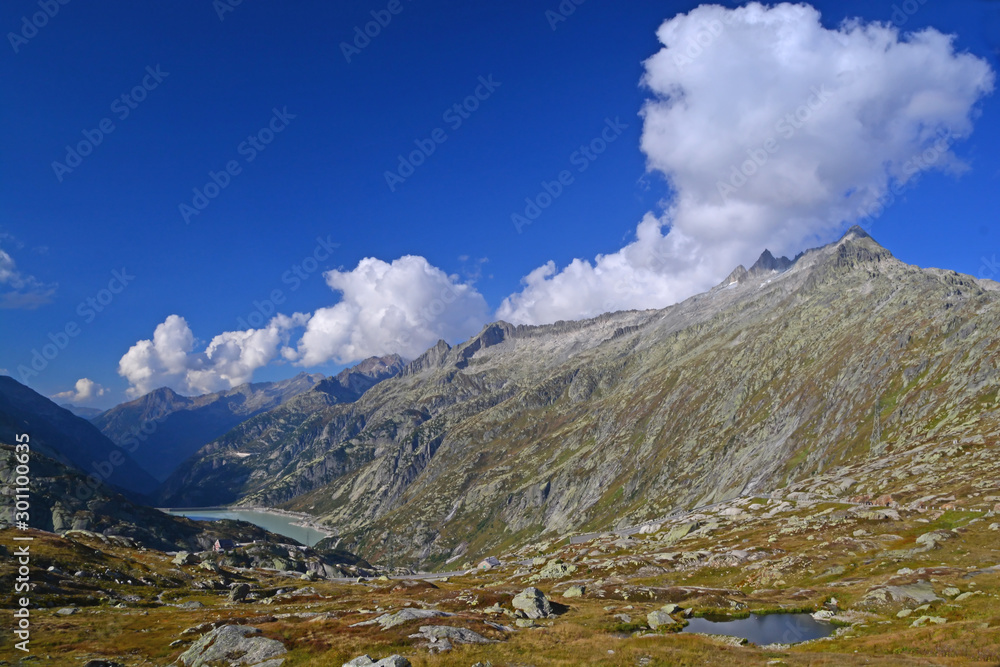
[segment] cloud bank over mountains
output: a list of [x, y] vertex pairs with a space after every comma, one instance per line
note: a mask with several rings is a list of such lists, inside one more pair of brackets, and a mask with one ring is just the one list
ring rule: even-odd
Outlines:
[[456, 341], [474, 334], [490, 318], [485, 299], [475, 288], [431, 265], [423, 257], [405, 256], [390, 263], [365, 257], [353, 271], [328, 271], [325, 276], [328, 286], [341, 295], [338, 303], [310, 314], [277, 315], [263, 328], [219, 333], [201, 350], [187, 321], [176, 313], [157, 326], [152, 339], [138, 341], [119, 362], [119, 374], [130, 382], [129, 395], [138, 396], [165, 385], [182, 393], [199, 394], [227, 389], [252, 380], [253, 372], [277, 359], [306, 368], [332, 362], [346, 364], [373, 356], [396, 352], [408, 358], [414, 358], [441, 339]]
[[645, 62], [642, 83], [651, 94], [643, 109], [642, 147], [649, 171], [664, 176], [672, 192], [661, 213], [650, 212], [637, 224], [635, 240], [618, 250], [558, 267], [550, 260], [523, 278], [521, 290], [506, 297], [492, 316], [481, 293], [416, 255], [389, 261], [366, 257], [352, 271], [330, 271], [324, 276], [340, 300], [311, 314], [278, 315], [264, 328], [218, 334], [201, 350], [183, 317], [173, 314], [157, 327], [152, 339], [137, 342], [121, 359], [119, 369], [135, 396], [165, 384], [188, 394], [215, 391], [248, 381], [256, 369], [276, 360], [307, 367], [332, 362], [346, 364], [373, 355], [397, 352], [411, 359], [442, 338], [452, 343], [472, 335], [491, 319], [533, 324], [588, 317], [619, 309], [664, 307], [717, 284], [738, 264], [750, 262], [765, 248], [786, 255], [830, 240], [850, 225], [876, 215], [887, 196], [931, 169], [958, 173], [966, 168], [950, 148], [972, 131], [978, 101], [993, 91], [994, 73], [983, 59], [955, 51], [952, 37], [931, 29], [904, 35], [889, 24], [849, 20], [834, 29], [823, 27], [819, 12], [807, 4], [768, 7], [753, 3], [734, 9], [707, 4], [663, 22], [656, 35], [663, 47]]

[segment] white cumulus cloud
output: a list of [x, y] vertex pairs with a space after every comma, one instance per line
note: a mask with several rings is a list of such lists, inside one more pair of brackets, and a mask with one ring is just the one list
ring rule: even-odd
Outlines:
[[263, 328], [219, 333], [202, 348], [183, 316], [171, 315], [155, 329], [152, 339], [136, 342], [120, 360], [118, 373], [130, 382], [129, 396], [139, 396], [164, 385], [185, 394], [200, 394], [223, 390], [252, 380], [254, 371], [278, 359], [308, 367], [333, 362], [348, 364], [375, 355], [398, 353], [407, 358], [416, 357], [442, 338], [455, 343], [477, 332], [490, 317], [484, 297], [472, 286], [432, 265], [424, 257], [406, 256], [389, 263], [373, 258], [362, 259], [354, 270], [326, 272], [326, 283], [341, 296], [339, 302], [310, 314], [277, 315]]
[[231, 388], [251, 380], [254, 372], [277, 357], [289, 339], [292, 330], [305, 324], [307, 317], [297, 313], [291, 316], [277, 315], [264, 328], [225, 332], [214, 337], [203, 350], [196, 350], [196, 339], [186, 320], [178, 315], [171, 315], [155, 329], [152, 340], [142, 340], [133, 345], [120, 360], [118, 371], [131, 385], [127, 393], [131, 396], [140, 396], [162, 386], [167, 386], [185, 394], [204, 394]]
[[673, 191], [663, 216], [647, 215], [638, 226], [635, 241], [614, 253], [597, 256], [594, 261], [576, 260], [560, 271], [551, 261], [523, 278], [524, 288], [504, 301], [496, 316], [513, 322], [540, 323], [591, 316], [613, 309], [663, 307], [714, 285], [738, 264], [751, 262], [765, 248], [790, 255], [812, 244], [828, 241], [846, 227], [876, 213], [889, 192], [931, 169], [959, 171], [964, 167], [950, 148], [971, 132], [979, 99], [993, 91], [994, 75], [986, 61], [954, 50], [952, 37], [930, 29], [902, 36], [892, 25], [851, 20], [832, 30], [821, 25], [819, 12], [807, 4], [767, 6], [752, 3], [734, 10], [707, 4], [664, 22], [656, 33], [663, 48], [646, 62], [643, 83], [653, 95], [644, 106], [642, 144], [650, 170], [664, 174]]
[[340, 301], [334, 306], [317, 310], [310, 320], [298, 346], [298, 363], [307, 367], [333, 360], [344, 363], [394, 352], [411, 359], [441, 339], [454, 342], [476, 333], [488, 319], [489, 314], [484, 297], [471, 285], [462, 283], [419, 256], [404, 256], [390, 263], [374, 258], [365, 258], [351, 271], [330, 271], [325, 274], [328, 286], [342, 295]]
[[55, 394], [52, 398], [57, 400], [75, 404], [87, 403], [104, 395], [107, 391], [103, 386], [87, 378], [80, 378], [75, 384], [75, 389]]

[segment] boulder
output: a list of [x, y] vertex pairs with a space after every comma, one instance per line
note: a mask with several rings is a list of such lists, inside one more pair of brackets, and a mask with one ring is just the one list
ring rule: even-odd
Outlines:
[[186, 667], [204, 667], [209, 665], [224, 664], [234, 667], [242, 666], [253, 667], [280, 667], [284, 659], [279, 657], [288, 651], [281, 642], [259, 636], [261, 632], [257, 627], [238, 625], [223, 625], [202, 636], [186, 651], [178, 659], [178, 663]]
[[250, 591], [250, 586], [245, 583], [238, 583], [230, 589], [229, 597], [228, 598], [230, 602], [235, 603], [243, 601], [246, 598]]
[[181, 551], [175, 555], [171, 562], [175, 565], [179, 566], [196, 564], [198, 561], [197, 557], [192, 553], [185, 551]]
[[581, 597], [586, 591], [586, 586], [570, 586], [562, 593], [562, 597], [567, 598]]
[[550, 560], [535, 577], [539, 579], [552, 579], [566, 577], [578, 570], [575, 565], [567, 564], [559, 560]]
[[954, 598], [954, 602], [961, 602], [966, 600], [976, 595], [982, 595], [984, 592], [976, 590], [978, 591], [970, 591], [959, 594], [958, 596]]
[[394, 613], [386, 613], [372, 620], [354, 624], [350, 627], [357, 627], [377, 624], [381, 626], [383, 631], [403, 624], [409, 621], [416, 620], [422, 620], [430, 618], [454, 616], [452, 614], [434, 610], [406, 608]]
[[514, 608], [523, 612], [528, 618], [533, 619], [545, 618], [553, 615], [551, 604], [545, 596], [543, 592], [536, 588], [532, 587], [528, 587], [512, 599], [512, 604]]
[[698, 528], [700, 524], [697, 522], [689, 522], [672, 527], [665, 535], [660, 538], [662, 541], [670, 543], [678, 541], [689, 534], [693, 531]]
[[655, 610], [647, 614], [647, 623], [651, 629], [656, 629], [661, 626], [673, 625], [674, 619], [667, 612], [660, 610]]
[[926, 616], [921, 616], [911, 623], [911, 627], [920, 627], [928, 623], [935, 624], [943, 624], [947, 622], [947, 619], [942, 617]]
[[479, 644], [496, 643], [496, 640], [489, 639], [471, 630], [464, 628], [445, 626], [421, 626], [419, 629], [419, 636], [429, 639], [433, 642], [445, 640], [456, 643], [463, 644]]
[[893, 603], [905, 603], [914, 602], [921, 604], [942, 600], [935, 593], [930, 583], [924, 580], [912, 584], [897, 586], [880, 586], [870, 589], [865, 595], [861, 602], [877, 606]]
[[955, 535], [952, 531], [944, 530], [935, 530], [921, 535], [916, 538], [916, 543], [923, 545], [926, 547], [931, 548], [936, 547], [938, 544], [954, 537]]

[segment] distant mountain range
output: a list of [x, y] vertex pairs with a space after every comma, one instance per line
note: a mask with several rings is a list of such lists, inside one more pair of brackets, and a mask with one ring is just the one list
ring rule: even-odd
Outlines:
[[[1000, 285], [951, 272], [904, 265], [856, 226], [836, 243], [787, 259], [765, 254], [748, 270], [740, 266], [718, 287], [663, 310], [618, 312], [583, 321], [540, 326], [489, 325], [473, 338], [453, 348], [443, 341], [353, 401], [341, 401], [322, 385], [248, 421], [196, 452], [160, 488], [158, 499], [175, 504], [241, 503], [310, 512], [341, 532], [342, 545], [378, 559], [391, 535], [405, 535], [409, 557], [431, 566], [465, 551], [485, 553], [545, 537], [632, 524], [678, 509], [771, 490], [824, 471], [930, 442], [1000, 434], [997, 389]], [[916, 493], [892, 477], [879, 492]]]
[[[225, 504], [240, 499], [239, 489], [230, 484], [230, 474], [269, 474], [266, 470], [254, 471], [252, 465], [229, 468], [222, 473], [227, 483], [216, 488], [210, 477], [202, 480], [202, 455], [220, 447], [231, 449], [226, 443], [243, 442], [249, 440], [271, 441], [312, 439], [321, 433], [324, 427], [322, 416], [326, 408], [354, 402], [375, 385], [398, 374], [404, 368], [404, 361], [397, 354], [383, 357], [373, 357], [320, 382], [313, 389], [286, 402], [280, 407], [246, 421], [219, 439], [200, 450], [198, 455], [183, 464], [158, 490], [157, 499], [164, 506], [182, 506], [193, 507]], [[198, 484], [188, 483], [193, 474], [199, 476]], [[312, 415], [319, 415], [319, 420], [312, 419]]]
[[132, 456], [139, 465], [159, 481], [166, 479], [177, 466], [201, 447], [251, 417], [279, 406], [291, 398], [311, 389], [325, 379], [323, 375], [302, 373], [285, 381], [244, 384], [227, 391], [192, 397], [183, 396], [166, 387], [158, 389], [130, 402], [119, 405], [92, 418], [93, 423], [113, 442], [132, 449]]

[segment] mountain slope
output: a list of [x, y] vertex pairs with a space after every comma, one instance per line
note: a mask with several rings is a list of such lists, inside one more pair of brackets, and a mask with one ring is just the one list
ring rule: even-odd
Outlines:
[[244, 384], [227, 391], [193, 397], [181, 396], [165, 386], [133, 401], [119, 405], [92, 419], [93, 423], [116, 444], [133, 449], [133, 457], [137, 463], [161, 482], [184, 460], [193, 454], [202, 446], [223, 434], [244, 420], [271, 409], [312, 388], [323, 379], [322, 375], [301, 373], [295, 377], [279, 382]]
[[13, 444], [18, 434], [29, 434], [32, 449], [62, 462], [72, 465], [86, 473], [97, 471], [101, 478], [122, 489], [145, 496], [155, 487], [156, 482], [130, 457], [127, 447], [117, 447], [91, 423], [65, 409], [8, 376], [0, 376], [0, 442]]
[[102, 414], [104, 411], [97, 408], [93, 408], [77, 406], [72, 404], [67, 403], [65, 404], [60, 404], [59, 406], [71, 412], [77, 416], [89, 420]]
[[[198, 462], [203, 455], [222, 447], [228, 449], [227, 443], [242, 442], [249, 439], [259, 439], [270, 442], [307, 440], [315, 437], [318, 421], [312, 419], [312, 415], [322, 415], [325, 408], [355, 401], [375, 385], [398, 374], [404, 367], [403, 361], [397, 354], [383, 357], [373, 357], [320, 382], [313, 389], [294, 398], [272, 411], [247, 420], [219, 439], [203, 448], [192, 460]], [[192, 473], [192, 464], [190, 460], [179, 467], [156, 493], [161, 505], [194, 507], [226, 504], [238, 498], [230, 484], [219, 486], [215, 484], [210, 473], [204, 474], [198, 464], [194, 464], [196, 471]], [[254, 460], [245, 460], [242, 465], [231, 466], [224, 471], [225, 476], [253, 474]], [[192, 476], [198, 476], [197, 483], [191, 483]], [[237, 456], [237, 461], [248, 457]]]
[[[997, 283], [902, 263], [857, 227], [838, 242], [785, 261], [766, 254], [749, 270], [737, 271], [715, 289], [663, 310], [608, 314], [592, 320], [533, 327], [494, 323], [468, 342], [453, 348], [442, 342], [406, 367], [400, 376], [374, 387], [355, 402], [257, 416], [254, 430], [226, 435], [186, 464], [183, 479], [174, 480], [179, 494], [208, 486], [253, 505], [277, 504], [318, 515], [342, 533], [345, 546], [377, 558], [391, 533], [407, 535], [411, 557], [432, 565], [467, 549], [486, 551], [551, 535], [632, 524], [673, 510], [770, 490], [844, 464], [973, 435], [1000, 436], [996, 330], [1000, 322], [1000, 294]], [[890, 480], [878, 493], [905, 489], [903, 482]]]

